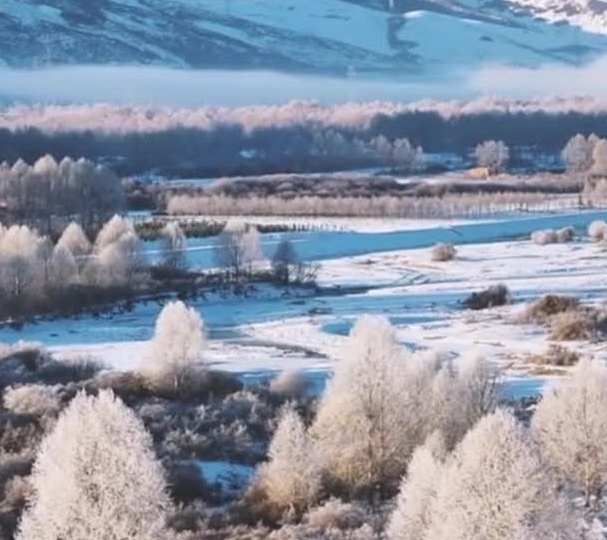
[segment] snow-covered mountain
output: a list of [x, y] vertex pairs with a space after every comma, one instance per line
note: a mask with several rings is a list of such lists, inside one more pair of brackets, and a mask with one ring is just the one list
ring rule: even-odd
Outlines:
[[590, 32], [607, 34], [607, 1], [601, 0], [509, 0], [510, 4], [515, 8], [524, 8], [529, 12], [549, 22], [556, 23], [565, 23], [577, 26]]
[[469, 68], [479, 64], [494, 63], [533, 67], [548, 62], [578, 65], [607, 52], [607, 3], [600, 0], [0, 0], [0, 64], [16, 67], [26, 67], [61, 64], [150, 64], [187, 67], [258, 68], [343, 73], [387, 72], [402, 75], [433, 74], [448, 69]]

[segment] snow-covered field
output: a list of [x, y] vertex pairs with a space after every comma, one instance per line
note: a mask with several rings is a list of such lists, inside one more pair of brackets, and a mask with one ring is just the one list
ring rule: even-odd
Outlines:
[[[213, 295], [191, 302], [203, 315], [211, 336], [208, 361], [216, 368], [241, 374], [253, 381], [273, 371], [307, 369], [321, 384], [336, 362], [347, 333], [357, 317], [365, 313], [386, 315], [398, 329], [399, 337], [408, 348], [437, 350], [453, 356], [480, 354], [506, 367], [520, 393], [537, 391], [542, 379], [526, 361], [527, 355], [544, 353], [550, 343], [546, 328], [518, 322], [519, 316], [526, 303], [549, 293], [573, 295], [588, 303], [601, 303], [607, 290], [604, 276], [607, 263], [607, 249], [581, 236], [573, 243], [539, 246], [519, 236], [533, 228], [571, 224], [583, 226], [603, 213], [548, 216], [441, 227], [437, 221], [428, 229], [388, 234], [341, 234], [342, 244], [335, 244], [338, 232], [313, 233], [314, 243], [308, 244], [307, 259], [321, 261], [319, 283], [333, 292], [321, 295], [282, 295], [282, 291], [264, 287], [246, 298]], [[132, 311], [26, 325], [23, 330], [0, 329], [0, 341], [11, 343], [21, 340], [41, 342], [64, 359], [86, 356], [98, 357], [115, 369], [136, 369], [145, 365], [155, 320], [162, 306], [158, 301], [138, 304]], [[475, 312], [462, 309], [460, 302], [469, 294], [499, 283], [509, 286], [514, 302], [507, 306]], [[435, 241], [461, 239], [456, 260], [447, 262], [432, 262], [429, 248]], [[567, 343], [580, 354], [607, 359], [607, 348], [601, 343]], [[335, 253], [348, 255], [329, 257], [331, 246], [335, 246]], [[301, 246], [310, 241], [301, 238]]]
[[[351, 298], [369, 311], [382, 313], [396, 321], [402, 341], [420, 348], [437, 348], [459, 354], [469, 353], [472, 349], [508, 363], [517, 361], [529, 353], [539, 353], [546, 349], [549, 340], [545, 330], [534, 325], [517, 324], [517, 318], [526, 303], [549, 293], [571, 295], [589, 302], [600, 302], [607, 290], [607, 285], [602, 278], [607, 264], [607, 250], [586, 240], [568, 244], [537, 245], [529, 241], [502, 242], [459, 246], [457, 259], [447, 262], [431, 262], [428, 250], [408, 250], [328, 261], [323, 264], [319, 277], [322, 284], [383, 284]], [[250, 330], [256, 337], [291, 336], [290, 342], [319, 343], [319, 351], [332, 357], [339, 339], [326, 343], [322, 326], [334, 320], [335, 316], [327, 316], [290, 320], [287, 324], [265, 323], [253, 325]], [[458, 302], [471, 293], [501, 283], [506, 284], [514, 296], [514, 303], [508, 306], [475, 312], [460, 309]], [[574, 343], [579, 352], [603, 356], [605, 347], [601, 344]], [[338, 314], [337, 318], [347, 326], [351, 325], [356, 312], [352, 316]], [[422, 320], [401, 324], [397, 321], [408, 318]]]

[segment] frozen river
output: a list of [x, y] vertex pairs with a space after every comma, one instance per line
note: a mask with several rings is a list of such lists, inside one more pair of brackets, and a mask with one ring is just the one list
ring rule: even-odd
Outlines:
[[[271, 257], [279, 241], [284, 238], [292, 241], [301, 259], [307, 261], [319, 261], [382, 252], [429, 247], [441, 242], [461, 244], [492, 242], [528, 236], [533, 232], [542, 229], [569, 226], [584, 228], [595, 219], [607, 220], [607, 211], [592, 211], [567, 214], [549, 215], [474, 223], [448, 227], [438, 226], [427, 229], [372, 233], [320, 231], [308, 232], [295, 232], [263, 235], [263, 248], [265, 257]], [[190, 265], [194, 268], [210, 268], [215, 266], [213, 247], [215, 243], [215, 238], [190, 239], [188, 243], [188, 257]], [[149, 257], [153, 260], [158, 256], [159, 242], [147, 242], [146, 247]]]

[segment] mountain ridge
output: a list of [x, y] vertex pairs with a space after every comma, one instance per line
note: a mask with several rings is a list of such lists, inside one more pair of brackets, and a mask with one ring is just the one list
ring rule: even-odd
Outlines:
[[501, 64], [534, 67], [547, 63], [582, 65], [607, 52], [607, 2], [599, 0], [380, 0], [373, 2], [357, 0], [155, 0], [2, 0], [0, 7], [0, 64], [19, 69], [68, 64], [122, 64], [155, 65], [189, 68], [270, 69], [340, 74], [355, 72], [392, 74], [400, 77], [421, 76], [456, 68], [472, 69], [482, 64]]

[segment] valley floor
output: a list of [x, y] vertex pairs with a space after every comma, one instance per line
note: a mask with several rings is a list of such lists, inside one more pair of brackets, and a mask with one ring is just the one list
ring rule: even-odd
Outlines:
[[[261, 287], [249, 297], [211, 295], [192, 302], [202, 312], [211, 336], [208, 360], [215, 368], [241, 374], [247, 380], [256, 381], [282, 370], [305, 369], [320, 391], [339, 356], [341, 347], [355, 319], [365, 313], [385, 315], [394, 324], [403, 343], [415, 350], [436, 350], [452, 356], [480, 354], [506, 367], [515, 394], [536, 393], [545, 379], [563, 371], [530, 365], [527, 356], [545, 352], [550, 342], [547, 330], [537, 325], [520, 323], [520, 314], [527, 303], [549, 293], [575, 296], [584, 302], [598, 304], [607, 290], [604, 280], [607, 252], [603, 246], [587, 241], [580, 228], [580, 237], [571, 243], [539, 246], [526, 239], [458, 245], [457, 259], [447, 262], [432, 262], [428, 248], [373, 252], [371, 245], [367, 254], [322, 260], [319, 273], [319, 284], [335, 293], [320, 296]], [[0, 329], [0, 340], [11, 343], [21, 340], [41, 342], [58, 355], [68, 359], [83, 356], [98, 357], [114, 369], [127, 370], [145, 364], [155, 319], [162, 306], [155, 301], [136, 305], [133, 311], [29, 324], [22, 330]], [[510, 305], [479, 311], [464, 310], [460, 302], [470, 294], [496, 284], [506, 284], [514, 299]], [[607, 359], [607, 349], [602, 343], [570, 342], [567, 346], [582, 355]], [[471, 230], [481, 239], [480, 230], [489, 238], [509, 225], [503, 222], [476, 224]], [[571, 216], [545, 218], [553, 225], [570, 223]], [[436, 221], [427, 233], [431, 237], [444, 228]], [[511, 228], [518, 231], [521, 227], [519, 219]]]

